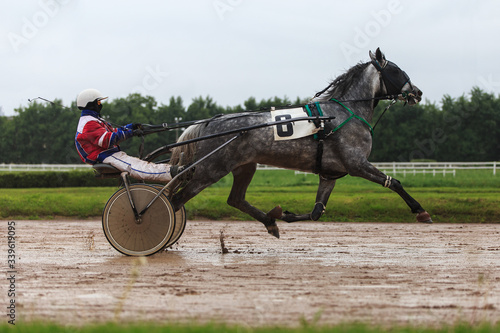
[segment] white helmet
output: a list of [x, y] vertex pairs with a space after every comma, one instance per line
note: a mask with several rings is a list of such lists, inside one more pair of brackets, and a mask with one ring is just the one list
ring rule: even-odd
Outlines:
[[77, 98], [77, 107], [80, 108], [85, 108], [89, 102], [93, 102], [97, 100], [103, 100], [109, 98], [107, 97], [103, 97], [103, 96], [98, 90], [94, 89], [86, 89], [79, 93], [79, 94]]

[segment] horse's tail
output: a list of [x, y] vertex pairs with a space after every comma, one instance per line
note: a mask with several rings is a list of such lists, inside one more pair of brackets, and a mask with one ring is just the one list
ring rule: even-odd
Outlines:
[[[195, 147], [195, 143], [190, 143], [173, 148], [170, 161], [170, 164], [175, 165], [179, 164], [182, 153], [182, 163], [187, 164], [193, 162], [195, 153], [196, 151]], [[202, 128], [202, 126], [198, 125], [192, 125], [187, 128], [182, 134], [176, 142], [181, 142], [196, 138], [200, 136]]]

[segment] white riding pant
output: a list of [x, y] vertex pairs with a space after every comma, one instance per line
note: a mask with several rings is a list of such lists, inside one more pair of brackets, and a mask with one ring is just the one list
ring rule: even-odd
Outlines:
[[129, 156], [122, 150], [111, 155], [103, 160], [103, 163], [109, 164], [121, 171], [125, 171], [129, 173], [132, 178], [143, 180], [166, 183], [172, 179], [170, 172], [171, 165], [167, 164], [158, 164], [144, 161], [136, 157]]

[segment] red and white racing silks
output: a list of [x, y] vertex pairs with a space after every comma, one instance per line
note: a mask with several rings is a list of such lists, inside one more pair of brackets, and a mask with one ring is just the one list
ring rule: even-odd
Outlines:
[[120, 150], [119, 143], [133, 136], [133, 125], [129, 124], [125, 126], [117, 128], [113, 128], [110, 124], [101, 118], [97, 112], [89, 110], [83, 110], [79, 121], [75, 138], [76, 147], [82, 161], [89, 164], [104, 163], [109, 164], [122, 171], [127, 171], [132, 178], [162, 182], [169, 182], [172, 178], [170, 172], [170, 165], [166, 164], [158, 164], [147, 162], [135, 157], [129, 156], [124, 152]]
[[101, 162], [107, 157], [121, 150], [118, 144], [128, 138], [132, 137], [133, 133], [131, 124], [118, 128], [114, 128], [107, 122], [100, 118], [97, 112], [89, 110], [83, 110], [79, 121], [75, 138], [75, 142], [77, 150], [83, 162], [90, 164]]

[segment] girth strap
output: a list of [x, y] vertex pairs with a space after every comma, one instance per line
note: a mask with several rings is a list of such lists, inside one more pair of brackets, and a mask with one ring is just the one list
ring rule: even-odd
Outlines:
[[[313, 121], [316, 127], [321, 127], [321, 129], [314, 135], [314, 139], [318, 141], [315, 166], [313, 172], [318, 175], [321, 171], [321, 168], [323, 151], [323, 147], [324, 143], [323, 142], [325, 137], [325, 130], [321, 121], [318, 119]], [[324, 116], [319, 102], [314, 103], [305, 105], [306, 112], [309, 117]]]
[[[314, 120], [315, 127], [322, 127], [313, 137], [318, 141], [315, 166], [313, 172], [318, 175], [321, 171], [324, 140], [327, 136], [337, 131], [354, 118], [359, 120], [363, 122], [370, 130], [371, 137], [373, 134], [373, 129], [371, 125], [363, 118], [355, 114], [346, 106], [336, 99], [333, 98], [329, 100], [339, 104], [350, 113], [349, 117], [335, 128], [329, 123], [323, 125], [323, 123], [319, 120]], [[307, 115], [311, 117], [324, 116], [319, 102], [314, 103], [304, 105]], [[325, 128], [322, 126], [325, 126], [327, 130], [325, 132]]]
[[324, 146], [323, 139], [319, 139], [318, 142], [317, 148], [316, 161], [315, 167], [313, 171], [315, 174], [319, 174], [321, 171], [322, 167], [323, 144]]

